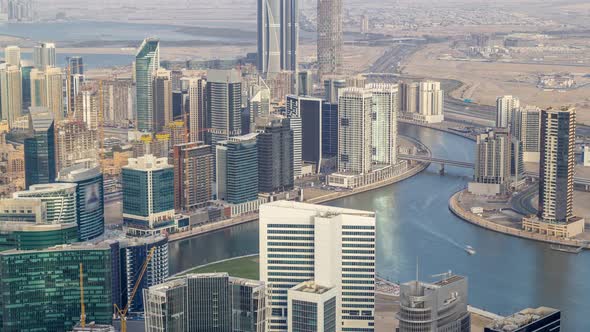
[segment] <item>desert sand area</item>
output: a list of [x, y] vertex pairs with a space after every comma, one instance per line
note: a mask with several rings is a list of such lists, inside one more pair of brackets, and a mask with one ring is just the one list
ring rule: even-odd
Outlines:
[[590, 74], [590, 65], [565, 66], [555, 65], [489, 62], [441, 60], [439, 57], [450, 52], [449, 43], [430, 44], [414, 54], [403, 63], [403, 74], [439, 79], [454, 79], [463, 82], [464, 86], [452, 93], [453, 97], [464, 99], [468, 98], [477, 103], [488, 105], [494, 105], [497, 97], [503, 95], [514, 95], [519, 97], [522, 103], [545, 107], [569, 105], [575, 106], [578, 111], [578, 120], [583, 123], [590, 124], [590, 85], [582, 86], [578, 88], [561, 92], [555, 91], [545, 91], [537, 87], [531, 82], [523, 82], [522, 77], [533, 77], [540, 74], [559, 73], [564, 72], [581, 75]]

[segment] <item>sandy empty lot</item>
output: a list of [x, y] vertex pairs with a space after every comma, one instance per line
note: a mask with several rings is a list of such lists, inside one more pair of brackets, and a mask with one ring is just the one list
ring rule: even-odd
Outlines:
[[416, 53], [405, 62], [404, 73], [412, 75], [435, 78], [455, 79], [466, 83], [463, 87], [452, 94], [458, 98], [469, 98], [478, 103], [490, 105], [495, 105], [496, 97], [502, 95], [517, 95], [524, 103], [544, 107], [568, 105], [572, 105], [577, 108], [579, 121], [588, 124], [590, 123], [590, 85], [581, 88], [565, 92], [549, 91], [544, 91], [529, 83], [522, 83], [515, 81], [521, 77], [549, 73], [565, 72], [586, 74], [590, 72], [590, 66], [566, 66], [535, 64], [523, 64], [437, 60], [442, 54], [451, 53], [447, 43], [442, 44], [432, 44]]

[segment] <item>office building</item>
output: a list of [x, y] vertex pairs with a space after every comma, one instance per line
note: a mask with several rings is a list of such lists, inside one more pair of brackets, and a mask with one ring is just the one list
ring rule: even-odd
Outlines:
[[136, 104], [137, 124], [136, 128], [140, 131], [147, 132], [154, 132], [154, 117], [153, 100], [154, 96], [153, 87], [153, 76], [160, 67], [159, 39], [148, 38], [143, 41], [136, 54], [135, 67], [136, 93]]
[[269, 193], [280, 192], [293, 189], [294, 185], [293, 156], [293, 132], [290, 127], [289, 119], [271, 119], [259, 128], [259, 132], [257, 138], [258, 160], [258, 188], [260, 192]]
[[468, 299], [468, 286], [467, 278], [460, 276], [450, 275], [435, 283], [426, 283], [418, 281], [411, 281], [401, 285], [400, 296], [400, 309], [397, 315], [399, 322], [398, 332], [431, 331], [466, 332], [471, 331], [470, 324], [470, 314], [467, 309]]
[[270, 98], [272, 103], [281, 104], [283, 103], [286, 95], [296, 94], [296, 72], [292, 71], [282, 71], [278, 73], [267, 74], [265, 81], [268, 86], [270, 90]]
[[343, 331], [350, 330], [374, 331], [375, 232], [375, 213], [370, 212], [286, 201], [277, 201], [260, 206], [260, 244], [260, 277], [270, 290], [270, 317], [268, 317], [267, 331], [287, 331], [289, 317], [293, 312], [289, 311], [288, 291], [301, 283], [313, 280], [320, 286], [336, 289], [336, 323]]
[[444, 119], [443, 107], [444, 101], [444, 92], [440, 86], [440, 82], [428, 81], [420, 82], [419, 89], [419, 110], [418, 119], [423, 122], [430, 123], [441, 123]]
[[188, 331], [211, 331], [230, 332], [234, 331], [251, 332], [260, 332], [264, 330], [266, 304], [264, 284], [258, 281], [230, 277], [225, 273], [209, 273], [207, 274], [190, 274], [170, 280], [162, 284], [144, 290], [145, 306], [145, 321], [146, 331], [152, 332], [161, 331], [177, 332]]
[[288, 290], [288, 313], [291, 313], [288, 317], [288, 331], [315, 331], [319, 332], [336, 331], [336, 301], [338, 293], [336, 287], [326, 287], [319, 285], [312, 281], [308, 281], [300, 284]]
[[302, 148], [303, 134], [302, 130], [303, 128], [302, 121], [301, 117], [297, 116], [292, 116], [288, 118], [289, 126], [292, 132], [293, 136], [292, 152], [293, 156], [293, 175], [296, 179], [301, 177], [302, 173], [302, 168], [303, 164], [302, 159]]
[[371, 84], [366, 86], [371, 92], [373, 96], [372, 127], [372, 162], [379, 165], [395, 165], [397, 162], [397, 119], [399, 103], [398, 97], [399, 89], [397, 84]]
[[59, 182], [76, 184], [76, 209], [80, 241], [88, 241], [104, 234], [104, 200], [103, 177], [99, 164], [96, 160], [83, 160], [67, 168], [62, 169], [59, 173], [58, 180]]
[[41, 43], [35, 46], [33, 50], [33, 60], [35, 68], [36, 68], [42, 71], [47, 67], [56, 67], [56, 48], [54, 43]]
[[205, 206], [212, 197], [213, 170], [215, 163], [214, 156], [209, 145], [205, 145], [201, 142], [192, 142], [173, 146], [175, 209], [178, 211], [188, 211]]
[[347, 83], [345, 79], [340, 78], [336, 77], [332, 77], [324, 79], [324, 100], [332, 104], [338, 104], [339, 96], [339, 90], [347, 87]]
[[318, 0], [317, 5], [317, 50], [318, 70], [320, 78], [327, 74], [338, 74], [341, 72], [343, 63], [343, 52], [342, 48], [343, 42], [343, 0]]
[[57, 154], [57, 164], [56, 168], [58, 172], [64, 168], [74, 165], [78, 160], [91, 159], [98, 160], [99, 155], [98, 130], [89, 130], [85, 122], [77, 120], [63, 120], [58, 123], [56, 132]]
[[64, 224], [49, 224], [47, 218], [47, 206], [40, 198], [31, 198], [23, 199], [17, 198], [15, 199], [4, 199], [0, 200], [0, 251], [11, 250], [9, 249], [28, 250], [43, 249], [53, 246], [65, 244], [70, 244], [78, 241], [78, 226], [76, 222]]
[[511, 164], [510, 171], [512, 179], [512, 182], [518, 182], [524, 178], [524, 171], [525, 173], [524, 164], [524, 159], [523, 155], [524, 155], [522, 142], [512, 136], [510, 144], [511, 144]]
[[[322, 129], [323, 127], [322, 122], [323, 118], [322, 113], [322, 99], [303, 96], [287, 96], [287, 115], [292, 118], [297, 117], [301, 119], [301, 151], [300, 158], [303, 163], [312, 164], [318, 171], [321, 164], [323, 154], [322, 149]], [[294, 158], [298, 158], [296, 152], [297, 148], [295, 146], [294, 154]]]
[[358, 88], [346, 88], [340, 90], [338, 109], [338, 173], [361, 174], [371, 172], [372, 156], [372, 133], [373, 95], [370, 90]]
[[322, 152], [324, 156], [328, 157], [332, 157], [337, 156], [338, 152], [338, 104], [334, 104], [326, 102], [322, 103]]
[[150, 154], [137, 158], [129, 158], [127, 166], [122, 168], [123, 206], [123, 218], [129, 234], [138, 235], [156, 234], [160, 232], [173, 229], [174, 217], [174, 167], [168, 164], [167, 158], [157, 158]]
[[250, 133], [255, 132], [256, 128], [256, 123], [259, 119], [267, 117], [270, 115], [272, 109], [271, 102], [271, 94], [270, 89], [263, 80], [259, 78], [257, 84], [251, 85], [250, 88], [250, 95], [248, 108], [249, 114], [249, 118], [250, 126], [249, 131]]
[[80, 320], [80, 265], [83, 265], [83, 272], [85, 311], [87, 321], [92, 321], [98, 324], [112, 324], [112, 294], [119, 291], [114, 282], [118, 270], [113, 270], [112, 263], [118, 252], [118, 242], [110, 241], [90, 245], [82, 244], [59, 246], [38, 250], [11, 250], [0, 253], [0, 289], [4, 290], [0, 303], [2, 310], [2, 330], [9, 331], [70, 331]]
[[171, 72], [163, 69], [159, 69], [154, 73], [153, 82], [153, 104], [152, 108], [154, 113], [152, 118], [154, 122], [152, 131], [159, 132], [163, 131], [166, 125], [173, 121], [172, 106], [172, 87]]
[[72, 112], [76, 109], [76, 98], [85, 80], [83, 58], [79, 56], [75, 56], [71, 57], [67, 57], [66, 60], [67, 63], [66, 68], [66, 75], [67, 79], [66, 84], [66, 88], [68, 92], [68, 96], [67, 100], [68, 106], [68, 114]]
[[52, 183], [48, 184], [38, 184], [30, 186], [28, 190], [13, 193], [13, 198], [26, 199], [40, 199], [46, 206], [46, 216], [48, 224], [69, 224], [78, 222], [77, 213], [77, 202], [76, 189], [77, 185], [74, 183]]
[[45, 67], [43, 71], [38, 69], [33, 69], [30, 74], [31, 84], [31, 105], [34, 107], [46, 107], [53, 115], [56, 121], [58, 121], [62, 119], [64, 115], [63, 92], [63, 80], [61, 68], [51, 67]]
[[512, 122], [513, 112], [519, 108], [520, 108], [520, 100], [516, 97], [509, 95], [505, 95], [507, 96], [498, 97], [496, 101], [497, 114], [496, 121], [496, 127], [503, 128], [508, 128]]
[[260, 72], [264, 74], [273, 73], [278, 73], [284, 70], [291, 71], [297, 71], [298, 33], [299, 35], [299, 7], [298, 0], [257, 0], [257, 46], [258, 50], [257, 61], [257, 67]]
[[530, 308], [522, 310], [510, 316], [495, 321], [491, 324], [484, 328], [484, 332], [503, 332], [507, 331], [514, 332], [559, 332], [561, 329], [561, 312], [556, 309], [545, 307], [541, 307], [537, 308]]
[[538, 212], [536, 216], [527, 217], [523, 218], [523, 229], [530, 231], [558, 237], [572, 237], [584, 231], [584, 219], [574, 216], [573, 208], [574, 173], [575, 161], [575, 146], [576, 112], [574, 108], [563, 107], [559, 109], [551, 109], [543, 110], [541, 116], [541, 158], [539, 174], [539, 197]]
[[469, 191], [475, 194], [486, 195], [494, 195], [502, 193], [506, 191], [511, 178], [511, 141], [509, 133], [506, 129], [500, 129], [481, 134], [476, 137], [476, 154], [474, 178], [474, 182], [469, 184]]
[[302, 96], [311, 96], [313, 93], [313, 81], [312, 72], [308, 70], [304, 70], [306, 71], [299, 71], [297, 74], [297, 95]]
[[[164, 236], [151, 236], [149, 237], [125, 238], [120, 241], [121, 290], [121, 298], [119, 302], [124, 306], [129, 303], [129, 311], [139, 313], [144, 311], [144, 305], [143, 290], [162, 283], [169, 277], [169, 258], [168, 239]], [[132, 290], [136, 285], [139, 274], [150, 252], [154, 248], [154, 252], [138, 288], [137, 294], [130, 304]]]
[[416, 82], [410, 82], [412, 83], [403, 82], [399, 85], [400, 89], [400, 108], [403, 113], [410, 116], [419, 112], [419, 91], [420, 83]]
[[207, 81], [203, 78], [190, 78], [188, 82], [188, 96], [190, 132], [190, 142], [202, 141], [204, 142], [206, 138], [206, 130], [208, 121], [207, 114], [206, 91]]
[[253, 133], [246, 135], [233, 137], [226, 141], [220, 142], [216, 147], [216, 165], [217, 169], [216, 173], [217, 199], [226, 201], [232, 204], [240, 204], [256, 200], [258, 197], [258, 187], [259, 183], [257, 134]]
[[541, 148], [540, 144], [541, 120], [541, 111], [538, 107], [530, 106], [526, 106], [514, 110], [512, 113], [512, 123], [510, 128], [512, 136], [522, 142], [523, 152], [523, 158], [525, 162], [540, 162], [540, 152]]
[[0, 64], [0, 118], [7, 121], [10, 128], [14, 126], [15, 122], [22, 114], [23, 105], [22, 104], [22, 76], [20, 66], [16, 65], [12, 65]]
[[30, 137], [26, 138], [24, 142], [25, 170], [25, 186], [28, 187], [35, 184], [44, 184], [54, 182], [57, 174], [56, 169], [56, 160], [55, 137], [53, 115], [44, 108], [31, 108], [29, 118], [29, 127], [32, 133]]
[[21, 87], [22, 97], [23, 109], [28, 109], [31, 105], [31, 72], [34, 68], [30, 61], [22, 61], [21, 71], [22, 83], [22, 89]]
[[242, 93], [241, 72], [234, 70], [210, 70], [207, 74], [207, 83], [206, 96], [208, 111], [208, 122], [209, 134], [207, 143], [212, 146], [216, 146], [218, 142], [229, 139], [229, 137], [241, 135], [241, 121]]
[[16, 46], [6, 46], [4, 50], [4, 56], [6, 64], [10, 66], [15, 66], [20, 67], [21, 65], [21, 52], [20, 47]]

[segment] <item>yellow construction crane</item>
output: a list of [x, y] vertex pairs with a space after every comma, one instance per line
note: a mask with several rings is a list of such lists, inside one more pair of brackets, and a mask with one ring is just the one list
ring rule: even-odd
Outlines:
[[84, 296], [83, 275], [83, 265], [84, 264], [80, 263], [80, 292], [81, 306], [80, 325], [83, 329], [85, 327], [86, 323], [85, 305], [84, 302]]
[[120, 318], [121, 326], [121, 332], [126, 332], [126, 325], [127, 313], [132, 302], [135, 296], [140, 284], [143, 277], [152, 258], [155, 251], [156, 247], [152, 247], [143, 265], [139, 275], [135, 282], [133, 289], [126, 305], [123, 309], [120, 309], [117, 304], [113, 304], [115, 309]]

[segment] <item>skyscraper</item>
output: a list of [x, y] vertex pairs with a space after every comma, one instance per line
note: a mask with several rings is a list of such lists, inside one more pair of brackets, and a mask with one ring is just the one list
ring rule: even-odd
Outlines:
[[329, 157], [335, 157], [338, 153], [338, 104], [324, 102], [322, 105], [322, 151], [323, 155]]
[[358, 88], [346, 88], [340, 90], [338, 110], [338, 172], [352, 174], [362, 174], [370, 172], [372, 161], [372, 131], [373, 95], [370, 90]]
[[211, 146], [215, 146], [219, 141], [227, 140], [229, 137], [241, 135], [241, 122], [242, 90], [241, 75], [239, 71], [233, 70], [209, 70], [207, 76], [207, 97], [209, 138], [207, 141]]
[[85, 122], [77, 120], [63, 120], [57, 124], [56, 135], [57, 153], [56, 164], [56, 168], [58, 172], [67, 167], [74, 165], [78, 160], [89, 159], [98, 160], [99, 154], [98, 134], [96, 130], [89, 130]]
[[253, 133], [245, 135], [233, 137], [219, 143], [216, 148], [217, 199], [226, 201], [232, 204], [239, 204], [256, 200], [258, 196], [259, 175], [258, 162], [257, 134]]
[[573, 218], [573, 185], [574, 169], [576, 161], [575, 152], [576, 113], [574, 108], [564, 108], [558, 109], [548, 109], [543, 111], [541, 115], [541, 153], [539, 193], [539, 208], [538, 217], [548, 222], [559, 223], [566, 223]]
[[342, 68], [343, 58], [342, 50], [343, 40], [343, 0], [318, 0], [317, 5], [317, 56], [319, 68], [319, 74], [320, 78], [327, 74], [339, 74]]
[[537, 308], [530, 308], [522, 310], [510, 316], [495, 320], [493, 323], [484, 328], [484, 332], [502, 332], [506, 331], [517, 332], [528, 332], [532, 331], [539, 332], [543, 332], [560, 331], [562, 319], [561, 311], [556, 309], [545, 307], [541, 307]]
[[257, 0], [258, 60], [258, 69], [262, 74], [274, 73], [278, 73], [284, 70], [291, 71], [297, 71], [298, 58], [297, 60], [299, 25], [299, 9], [298, 0]]
[[255, 332], [264, 331], [266, 304], [265, 293], [266, 289], [264, 283], [257, 281], [230, 277], [225, 273], [210, 273], [206, 274], [190, 274], [170, 280], [160, 285], [154, 286], [144, 290], [146, 331], [152, 332], [161, 331], [175, 332], [194, 331], [209, 331], [230, 332], [234, 331], [249, 332]]
[[295, 313], [288, 310], [289, 305], [286, 296], [289, 290], [298, 284], [312, 280], [318, 285], [336, 289], [336, 324], [344, 331], [351, 330], [373, 331], [374, 317], [375, 243], [375, 214], [370, 212], [286, 201], [277, 201], [260, 206], [260, 277], [270, 290], [271, 302], [267, 327], [267, 331], [287, 331], [289, 316]]
[[441, 123], [444, 119], [444, 113], [443, 109], [444, 101], [444, 92], [441, 88], [440, 82], [428, 81], [420, 82], [419, 89], [419, 119], [427, 123]]
[[13, 198], [28, 199], [40, 199], [46, 206], [47, 212], [46, 219], [48, 224], [77, 224], [77, 204], [76, 189], [77, 185], [73, 183], [51, 183], [49, 184], [38, 184], [30, 186], [27, 190], [13, 193]]
[[345, 79], [335, 77], [324, 79], [324, 89], [325, 93], [324, 98], [327, 102], [334, 104], [338, 104], [339, 94], [338, 96], [339, 90], [347, 87], [347, 83]]
[[76, 190], [76, 210], [78, 223], [79, 237], [80, 241], [87, 241], [96, 238], [104, 233], [104, 201], [103, 176], [98, 163], [96, 160], [84, 160], [77, 163], [67, 168], [63, 169], [59, 172], [58, 181], [66, 183], [73, 183], [77, 185]]
[[84, 71], [83, 58], [79, 56], [72, 57], [67, 57], [67, 66], [66, 71], [67, 79], [68, 99], [68, 113], [73, 112], [76, 108], [76, 99], [77, 95], [82, 87], [84, 80]]
[[512, 116], [514, 111], [520, 107], [520, 102], [518, 98], [509, 95], [505, 95], [507, 96], [498, 97], [496, 102], [497, 114], [496, 123], [496, 127], [504, 128], [508, 128], [512, 121]]
[[308, 281], [300, 284], [288, 290], [288, 313], [291, 313], [288, 317], [288, 331], [336, 331], [337, 324], [336, 319], [336, 307], [337, 289], [334, 287], [325, 287], [312, 281]]
[[153, 84], [153, 118], [154, 124], [152, 129], [156, 132], [160, 132], [164, 129], [166, 125], [173, 121], [172, 106], [172, 87], [171, 72], [163, 69], [159, 69], [154, 73]]
[[525, 230], [555, 237], [568, 238], [583, 233], [585, 224], [584, 219], [574, 216], [573, 211], [574, 169], [576, 161], [575, 148], [576, 112], [574, 108], [566, 107], [556, 109], [550, 108], [541, 112], [541, 158], [539, 174], [539, 194], [538, 215], [523, 218], [522, 226]]
[[302, 96], [311, 96], [313, 93], [313, 83], [312, 72], [308, 70], [304, 70], [306, 71], [302, 71], [298, 72], [297, 79], [297, 95]]
[[259, 184], [258, 188], [260, 192], [269, 193], [284, 191], [292, 189], [294, 185], [293, 156], [293, 132], [290, 127], [289, 119], [271, 119], [259, 129], [259, 133], [257, 137], [258, 157], [258, 178]]
[[157, 158], [152, 155], [145, 155], [141, 157], [128, 159], [128, 165], [122, 168], [123, 204], [123, 218], [129, 234], [140, 235], [157, 234], [164, 230], [169, 230], [173, 229], [174, 213], [174, 168], [168, 164], [167, 158]]
[[538, 107], [530, 106], [526, 106], [514, 110], [512, 114], [511, 135], [520, 141], [523, 146], [523, 160], [526, 162], [540, 162], [540, 144], [541, 140], [540, 136], [541, 126], [541, 111]]
[[153, 116], [154, 112], [153, 107], [153, 75], [160, 68], [159, 39], [148, 38], [143, 41], [136, 54], [135, 69], [136, 86], [137, 128], [139, 131], [154, 132], [154, 120]]
[[20, 47], [16, 46], [7, 46], [4, 51], [4, 53], [5, 61], [7, 65], [20, 67], [21, 65], [21, 54]]
[[31, 137], [26, 138], [24, 142], [25, 166], [25, 186], [28, 187], [35, 184], [44, 184], [54, 182], [56, 177], [56, 160], [55, 137], [53, 115], [44, 108], [31, 108], [29, 117], [30, 121], [29, 127], [32, 132]]
[[56, 48], [54, 43], [41, 43], [35, 46], [33, 50], [33, 57], [34, 65], [37, 69], [41, 70], [45, 70], [46, 67], [56, 67]]
[[[112, 302], [112, 294], [119, 291], [113, 283], [114, 275], [118, 275], [118, 266], [111, 264], [118, 254], [118, 242], [106, 241], [91, 246], [84, 244], [52, 247], [47, 249], [33, 250], [11, 250], [0, 253], [0, 288], [4, 291], [0, 303], [2, 314], [1, 329], [8, 331], [70, 331], [80, 319], [80, 278], [82, 277], [85, 286], [84, 295], [86, 320], [102, 324], [111, 324], [113, 311]], [[80, 275], [80, 264], [83, 264], [83, 276]]]
[[212, 199], [213, 168], [215, 163], [214, 156], [209, 145], [205, 145], [201, 142], [192, 142], [173, 146], [175, 207], [176, 211], [188, 211], [205, 206], [208, 201]]
[[400, 99], [401, 97], [400, 105], [401, 111], [409, 115], [413, 114], [418, 113], [419, 109], [419, 90], [420, 84], [416, 82], [411, 83], [403, 82], [400, 85]]
[[467, 309], [468, 299], [467, 279], [464, 277], [451, 275], [438, 282], [432, 283], [425, 283], [416, 280], [401, 284], [400, 310], [397, 316], [399, 323], [398, 332], [429, 331], [466, 332], [471, 331], [471, 323], [470, 314]]
[[498, 129], [498, 130], [478, 135], [476, 138], [476, 154], [474, 180], [475, 184], [469, 183], [469, 190], [474, 193], [481, 194], [493, 195], [505, 192], [511, 176], [511, 140], [507, 129]]
[[44, 70], [34, 69], [30, 72], [31, 84], [31, 105], [34, 107], [46, 107], [53, 115], [55, 120], [58, 121], [62, 119], [64, 115], [63, 92], [63, 80], [61, 68], [51, 67], [45, 67]]
[[12, 127], [17, 118], [22, 115], [22, 77], [20, 67], [21, 66], [13, 65], [0, 64], [0, 114], [2, 120], [7, 120], [9, 127]]
[[302, 162], [312, 164], [319, 170], [323, 154], [322, 149], [322, 99], [303, 96], [287, 96], [287, 112], [290, 117], [297, 117], [301, 118], [301, 126], [302, 130], [301, 135], [301, 157]]
[[205, 78], [191, 78], [188, 83], [189, 122], [190, 124], [190, 142], [205, 141], [206, 139], [206, 130], [208, 121], [207, 114], [206, 89], [207, 83]]
[[372, 159], [374, 163], [385, 165], [395, 165], [397, 162], [397, 119], [399, 103], [398, 96], [398, 84], [371, 84], [366, 86], [371, 92], [373, 96], [372, 127], [372, 150], [373, 154]]

